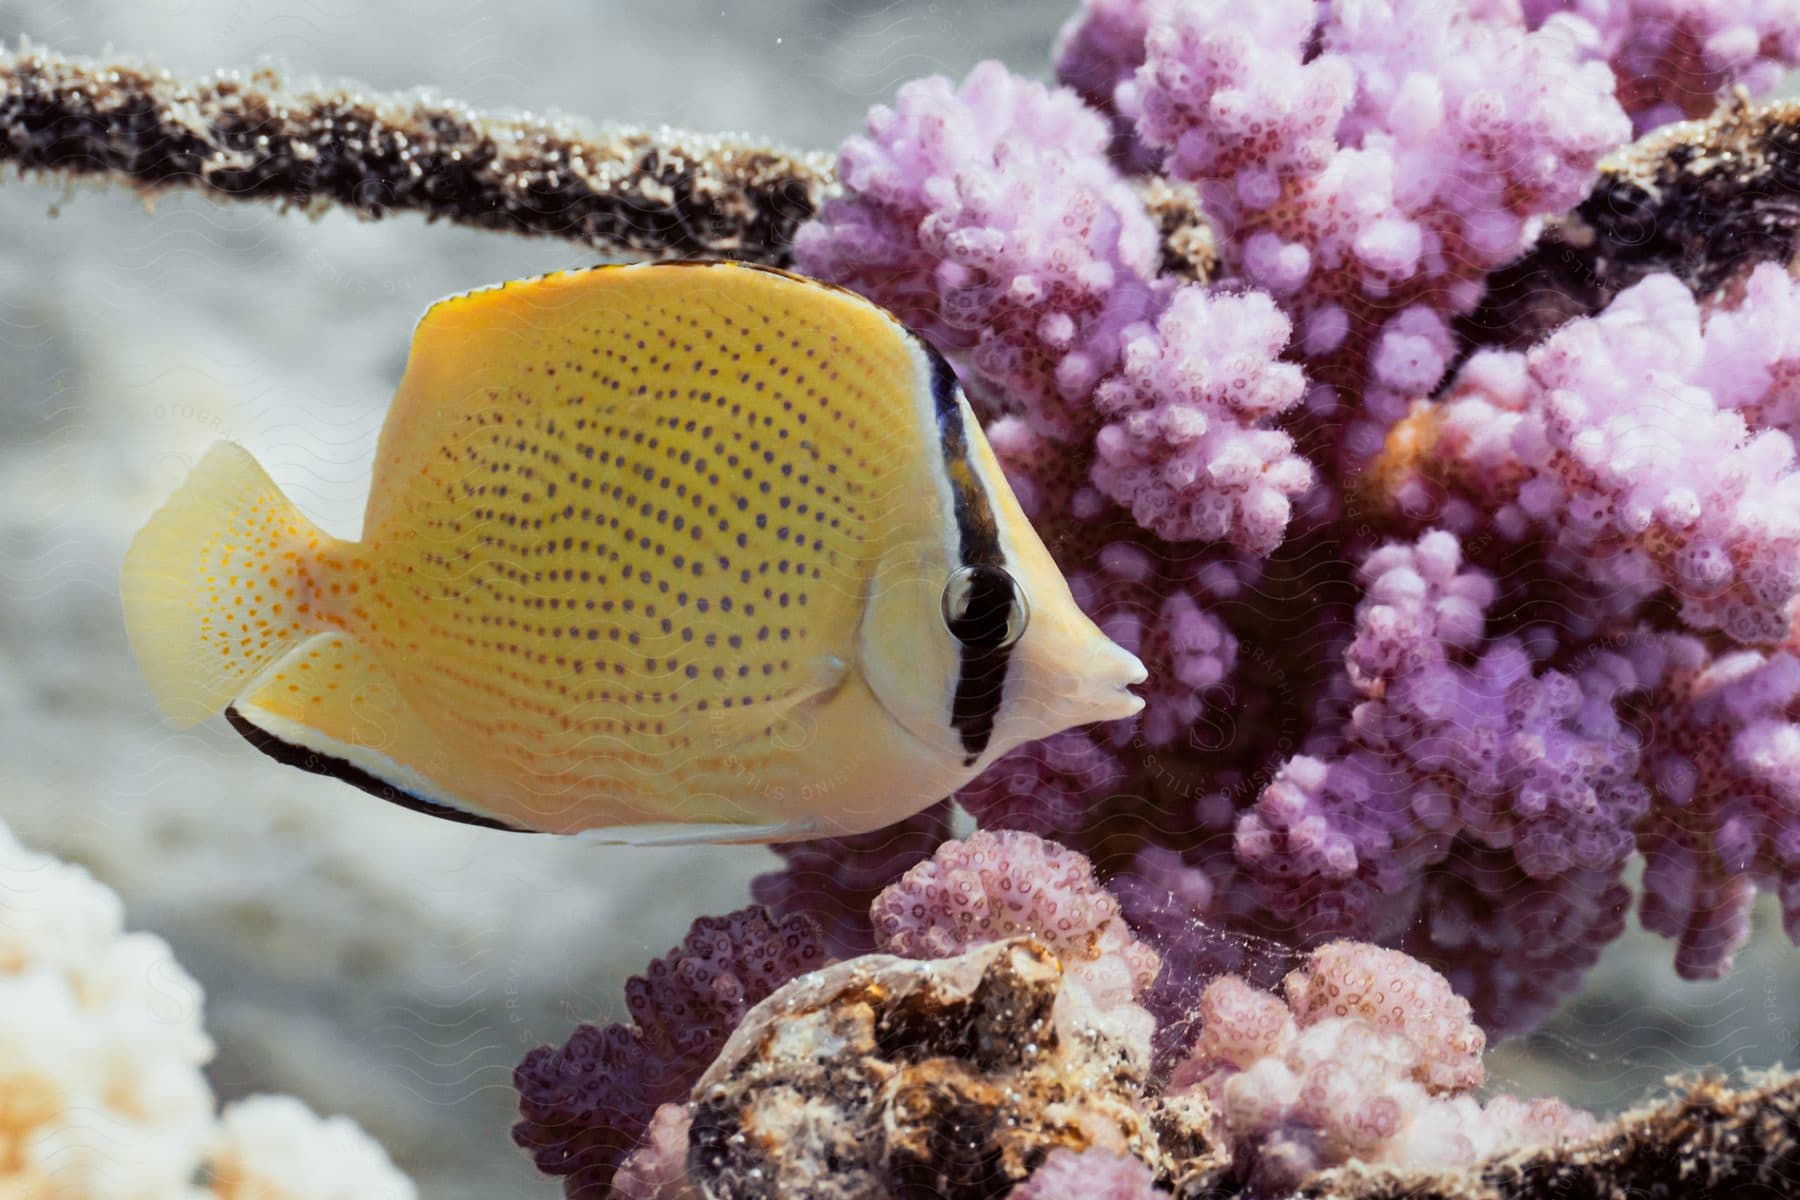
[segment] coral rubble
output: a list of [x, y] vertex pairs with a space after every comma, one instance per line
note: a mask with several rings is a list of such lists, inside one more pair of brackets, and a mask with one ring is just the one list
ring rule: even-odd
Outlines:
[[1052, 1146], [1146, 1152], [1145, 1124], [1136, 1105], [1144, 1079], [1144, 1059], [1064, 991], [1061, 961], [1039, 941], [1023, 937], [979, 946], [962, 955], [925, 963], [881, 955], [853, 959], [795, 981], [751, 1014], [695, 1089], [688, 1163], [700, 1191], [719, 1200], [809, 1195], [844, 1200], [912, 1194], [968, 1198], [997, 1195], [1022, 1178]]

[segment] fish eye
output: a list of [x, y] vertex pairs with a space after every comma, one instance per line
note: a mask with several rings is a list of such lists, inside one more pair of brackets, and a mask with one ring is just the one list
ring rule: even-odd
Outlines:
[[985, 649], [1004, 649], [1016, 643], [1025, 632], [1029, 619], [1029, 607], [1023, 591], [1005, 568], [989, 564], [969, 564], [953, 572], [942, 593], [941, 608], [946, 627], [963, 645]]

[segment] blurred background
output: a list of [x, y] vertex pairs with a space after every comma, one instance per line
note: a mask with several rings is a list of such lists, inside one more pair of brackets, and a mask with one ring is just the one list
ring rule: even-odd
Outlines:
[[[510, 1144], [512, 1066], [531, 1045], [561, 1041], [578, 1020], [619, 1016], [621, 980], [674, 942], [694, 916], [742, 905], [748, 878], [776, 861], [761, 848], [646, 852], [512, 836], [434, 821], [265, 760], [219, 721], [177, 735], [161, 726], [128, 651], [119, 614], [117, 574], [128, 539], [215, 439], [244, 443], [303, 508], [331, 533], [356, 534], [376, 435], [420, 311], [442, 294], [593, 260], [575, 247], [399, 220], [367, 225], [333, 210], [316, 219], [175, 194], [161, 199], [7, 177], [0, 189], [0, 816], [28, 843], [82, 863], [124, 895], [131, 926], [160, 932], [207, 990], [208, 1025], [221, 1047], [210, 1076], [222, 1097], [281, 1090], [358, 1119], [435, 1200], [556, 1196]], [[796, 148], [832, 149], [904, 80], [933, 72], [960, 77], [984, 57], [1044, 79], [1061, 0], [561, 0], [524, 6], [469, 0], [241, 4], [241, 0], [6, 0], [0, 36], [72, 54], [132, 53], [182, 74], [277, 65], [293, 79], [349, 80], [383, 92], [423, 89], [482, 108], [746, 134]], [[1668, 944], [1633, 929], [1550, 1025], [1493, 1057], [1496, 1086], [1617, 1107], [1687, 1065], [1751, 1066], [1800, 1057], [1800, 959], [1764, 903], [1755, 939], [1729, 980], [1698, 986], [1673, 977]]]

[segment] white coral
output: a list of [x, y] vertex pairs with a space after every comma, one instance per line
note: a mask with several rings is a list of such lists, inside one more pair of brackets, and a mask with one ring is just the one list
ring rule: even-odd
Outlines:
[[[0, 1195], [88, 1200], [414, 1200], [414, 1189], [361, 1130], [341, 1118], [322, 1122], [296, 1101], [272, 1096], [243, 1102], [215, 1121], [213, 1095], [201, 1069], [214, 1050], [201, 1024], [202, 989], [175, 961], [166, 943], [151, 934], [124, 932], [120, 899], [83, 870], [21, 847], [0, 824]], [[210, 1190], [199, 1183], [205, 1166], [215, 1182]]]
[[229, 1105], [222, 1113], [210, 1163], [213, 1186], [219, 1200], [412, 1200], [416, 1193], [410, 1181], [391, 1165], [384, 1150], [354, 1122], [340, 1115], [322, 1119], [296, 1098], [261, 1094]]

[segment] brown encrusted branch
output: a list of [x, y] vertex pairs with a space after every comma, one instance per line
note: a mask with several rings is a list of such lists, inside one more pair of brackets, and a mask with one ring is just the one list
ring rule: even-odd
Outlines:
[[[450, 101], [373, 95], [353, 88], [290, 88], [273, 69], [189, 81], [132, 61], [97, 62], [27, 48], [0, 52], [0, 159], [27, 171], [127, 183], [146, 194], [189, 187], [223, 200], [264, 200], [313, 212], [335, 203], [371, 220], [402, 211], [480, 228], [570, 239], [606, 254], [645, 258], [724, 257], [786, 266], [795, 229], [838, 190], [831, 155], [783, 151], [729, 138], [669, 130], [591, 129], [567, 120], [543, 121], [482, 115]], [[1213, 238], [1191, 186], [1150, 177], [1136, 182], [1163, 236], [1163, 269], [1182, 277], [1205, 280], [1213, 266]]]
[[0, 52], [0, 160], [29, 170], [128, 182], [145, 193], [188, 187], [225, 200], [262, 199], [307, 210], [337, 203], [369, 219], [409, 210], [435, 220], [585, 243], [603, 254], [639, 257], [731, 257], [780, 265], [788, 261], [794, 228], [814, 213], [835, 184], [829, 156], [791, 153], [725, 138], [663, 130], [588, 129], [571, 122], [483, 116], [448, 101], [373, 96], [345, 88], [289, 89], [273, 70], [191, 82], [142, 65], [82, 60], [26, 49]]
[[[349, 88], [290, 89], [273, 70], [190, 82], [142, 65], [81, 60], [29, 49], [0, 52], [0, 159], [24, 170], [128, 182], [146, 193], [185, 186], [225, 199], [263, 199], [312, 211], [336, 203], [370, 219], [405, 210], [481, 228], [568, 239], [607, 254], [637, 257], [731, 257], [780, 265], [790, 261], [793, 232], [838, 189], [829, 155], [787, 152], [726, 138], [667, 130], [589, 129], [572, 122], [486, 116], [449, 101], [373, 96]], [[1665, 127], [1604, 163], [1600, 182], [1574, 213], [1549, 223], [1533, 250], [1491, 275], [1481, 306], [1457, 324], [1465, 345], [1524, 346], [1567, 319], [1596, 312], [1620, 291], [1655, 271], [1673, 272], [1705, 297], [1721, 291], [1760, 261], [1789, 262], [1800, 243], [1800, 103], [1749, 104], [1741, 99], [1712, 118]], [[1146, 179], [1139, 188], [1164, 238], [1164, 270], [1202, 280], [1212, 273], [1212, 237], [1190, 187]]]
[[1466, 1173], [1432, 1176], [1340, 1170], [1320, 1177], [1301, 1194], [1311, 1200], [1788, 1200], [1800, 1192], [1800, 1075], [1787, 1074], [1752, 1080], [1737, 1089], [1715, 1079], [1691, 1084], [1673, 1098], [1612, 1122], [1602, 1137], [1580, 1145], [1504, 1159]]
[[1656, 271], [1675, 274], [1702, 298], [1715, 296], [1761, 262], [1790, 263], [1800, 239], [1800, 103], [1780, 102], [1751, 106], [1742, 95], [1711, 118], [1663, 127], [1603, 162], [1601, 179], [1585, 201], [1569, 217], [1550, 223], [1530, 252], [1491, 276], [1480, 308], [1458, 323], [1465, 344], [1524, 347], [1567, 319], [1597, 312], [1621, 291]]

